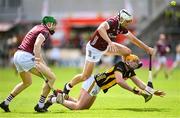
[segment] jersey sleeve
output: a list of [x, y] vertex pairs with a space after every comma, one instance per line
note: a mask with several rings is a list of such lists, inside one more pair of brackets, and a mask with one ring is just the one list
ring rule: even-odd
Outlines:
[[135, 71], [131, 71], [130, 77], [132, 77], [136, 75]]
[[110, 18], [110, 20], [109, 18], [106, 22], [109, 24], [110, 29], [111, 28], [115, 27], [115, 21], [114, 20]]
[[121, 64], [120, 62], [116, 64], [114, 70], [115, 71], [123, 72], [124, 71], [123, 67], [124, 68], [122, 64], [122, 62]]

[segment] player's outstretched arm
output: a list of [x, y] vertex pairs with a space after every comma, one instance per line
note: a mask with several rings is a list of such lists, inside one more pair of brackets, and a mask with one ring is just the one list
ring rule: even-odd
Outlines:
[[141, 90], [134, 88], [133, 88], [127, 84], [125, 80], [122, 78], [122, 74], [118, 71], [115, 72], [116, 83], [123, 88], [134, 93], [134, 94], [141, 95]]
[[134, 76], [130, 78], [133, 82], [134, 83], [141, 89], [146, 91], [146, 92], [150, 94], [154, 94], [154, 95], [162, 97], [166, 95], [165, 92], [158, 90], [154, 90], [154, 89], [149, 87], [141, 80], [136, 76]]
[[136, 86], [138, 86], [140, 89], [145, 90], [146, 86], [146, 84], [136, 76], [134, 76], [130, 78]]
[[153, 55], [154, 51], [154, 49], [148, 46], [140, 40], [129, 31], [128, 32], [127, 36], [126, 34], [127, 37], [131, 42], [139, 47], [144, 50], [149, 54]]

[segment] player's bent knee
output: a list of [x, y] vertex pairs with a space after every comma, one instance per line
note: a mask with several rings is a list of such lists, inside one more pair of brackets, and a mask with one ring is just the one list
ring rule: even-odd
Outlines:
[[27, 81], [29, 82], [23, 82], [23, 84], [25, 87], [29, 87], [32, 83], [32, 81]]
[[56, 79], [56, 77], [54, 73], [52, 75], [52, 80], [55, 81]]
[[86, 75], [81, 77], [83, 78], [82, 79], [83, 81], [87, 80], [90, 76]]
[[119, 54], [126, 57], [127, 56], [131, 54], [133, 52], [129, 49], [124, 50], [122, 53]]
[[54, 73], [51, 73], [49, 77], [50, 80], [54, 82], [56, 79], [56, 77]]
[[125, 53], [126, 56], [131, 54], [133, 52], [129, 49], [127, 49]]

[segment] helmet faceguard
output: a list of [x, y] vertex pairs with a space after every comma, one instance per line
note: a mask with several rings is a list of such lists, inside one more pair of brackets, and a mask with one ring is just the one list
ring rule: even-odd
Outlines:
[[118, 15], [120, 24], [123, 24], [125, 21], [130, 22], [133, 20], [133, 17], [127, 10], [123, 9], [119, 11]]

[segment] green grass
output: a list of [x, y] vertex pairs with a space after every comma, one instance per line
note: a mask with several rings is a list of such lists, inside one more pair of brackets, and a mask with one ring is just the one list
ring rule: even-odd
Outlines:
[[[11, 113], [5, 113], [0, 109], [0, 117], [8, 118], [13, 117], [13, 118], [26, 117], [30, 118], [35, 117], [40, 118], [38, 117], [58, 118], [56, 117], [65, 118], [70, 118], [74, 117], [79, 118], [114, 118], [112, 117], [126, 118], [180, 118], [180, 70], [177, 69], [173, 74], [169, 80], [165, 79], [162, 72], [158, 76], [157, 78], [153, 80], [154, 87], [161, 90], [163, 90], [168, 94], [163, 98], [154, 96], [148, 103], [144, 103], [144, 99], [140, 96], [135, 95], [121, 88], [117, 85], [111, 89], [109, 91], [107, 94], [100, 93], [97, 98], [94, 104], [90, 109], [91, 110], [73, 111], [69, 110], [64, 107], [60, 105], [55, 105], [48, 110], [51, 112], [43, 113], [38, 113], [34, 112], [33, 107], [37, 104], [41, 90], [43, 82], [40, 78], [33, 76], [33, 84], [14, 99], [10, 105]], [[3, 101], [16, 84], [21, 81], [20, 77], [15, 75], [13, 69], [7, 68], [0, 68], [0, 101]], [[71, 79], [77, 73], [77, 69], [71, 68], [53, 68], [53, 70], [57, 76], [57, 80], [55, 83], [55, 88], [63, 88], [64, 83]], [[148, 70], [142, 69], [137, 71], [137, 75], [144, 81], [146, 82], [148, 77]], [[79, 89], [81, 85], [78, 85], [71, 91], [70, 96], [78, 97], [79, 93]], [[132, 82], [128, 81], [132, 86], [133, 86]]]

